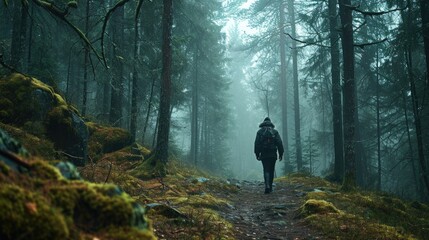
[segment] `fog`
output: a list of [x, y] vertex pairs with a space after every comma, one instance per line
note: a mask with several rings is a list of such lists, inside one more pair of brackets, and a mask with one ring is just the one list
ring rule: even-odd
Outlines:
[[162, 156], [162, 162], [175, 161], [187, 166], [199, 168], [222, 177], [253, 180], [262, 178], [262, 166], [253, 153], [254, 141], [260, 123], [269, 116], [280, 134], [286, 150], [283, 162], [277, 162], [276, 175], [281, 176], [296, 172], [326, 177], [341, 182], [347, 177], [353, 178], [363, 188], [387, 191], [417, 199], [427, 196], [429, 156], [428, 66], [429, 44], [425, 9], [418, 2], [362, 1], [342, 5], [335, 1], [271, 0], [173, 1], [171, 14], [164, 14], [164, 1], [52, 1], [0, 1], [0, 44], [1, 75], [18, 72], [37, 77], [57, 90], [85, 119], [127, 130], [132, 140]]

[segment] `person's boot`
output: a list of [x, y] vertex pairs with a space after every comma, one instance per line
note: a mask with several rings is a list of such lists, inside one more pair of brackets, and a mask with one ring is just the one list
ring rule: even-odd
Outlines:
[[267, 194], [271, 192], [270, 189], [270, 183], [269, 185], [270, 179], [270, 174], [268, 172], [264, 172], [264, 177], [265, 189], [264, 193]]

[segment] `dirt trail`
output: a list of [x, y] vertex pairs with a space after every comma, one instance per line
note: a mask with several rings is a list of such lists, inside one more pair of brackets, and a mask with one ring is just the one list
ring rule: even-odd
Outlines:
[[302, 203], [303, 191], [299, 190], [300, 185], [292, 185], [285, 183], [277, 183], [272, 194], [263, 194], [264, 186], [262, 182], [254, 182], [244, 181], [239, 183], [241, 186], [238, 193], [227, 196], [223, 196], [231, 201], [234, 208], [221, 213], [227, 220], [234, 224], [236, 239], [264, 239], [281, 240], [324, 239], [320, 234], [314, 232], [314, 230], [310, 230], [302, 220], [296, 218], [296, 211]]

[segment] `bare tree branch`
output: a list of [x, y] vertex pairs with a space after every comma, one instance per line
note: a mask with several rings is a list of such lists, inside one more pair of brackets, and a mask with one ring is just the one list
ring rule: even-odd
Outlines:
[[315, 46], [317, 46], [329, 48], [331, 47], [326, 45], [321, 44], [322, 41], [311, 42], [307, 42], [302, 40], [297, 39], [293, 37], [288, 33], [283, 33], [286, 34], [288, 36], [293, 40], [298, 42], [304, 44], [303, 46], [299, 46], [299, 48], [301, 48], [314, 45]]
[[109, 161], [109, 169], [108, 174], [104, 182], [105, 185], [109, 179], [109, 177], [110, 177], [113, 165], [112, 162]]
[[110, 9], [109, 10], [106, 14], [105, 18], [104, 18], [101, 35], [101, 49], [102, 57], [104, 64], [107, 68], [107, 62], [105, 57], [104, 44], [104, 36], [106, 29], [108, 20], [114, 12], [116, 10], [120, 7], [124, 6], [130, 0], [122, 0], [118, 2], [117, 2], [115, 6]]
[[348, 5], [344, 5], [354, 11], [358, 12], [362, 14], [366, 17], [367, 16], [378, 16], [386, 14], [397, 11], [402, 11], [408, 8], [408, 6], [406, 6], [402, 8], [398, 8], [385, 11], [378, 12], [370, 11], [364, 11], [359, 9], [360, 5], [354, 6]]
[[373, 45], [377, 44], [382, 43], [388, 40], [389, 39], [385, 38], [384, 39], [377, 41], [369, 43], [355, 44], [354, 45], [355, 47], [359, 47], [359, 48], [363, 49], [367, 46]]
[[67, 19], [66, 16], [70, 7], [75, 7], [75, 5], [74, 4], [70, 4], [63, 10], [59, 8], [53, 3], [47, 1], [41, 0], [33, 0], [34, 3], [39, 6], [43, 8], [64, 22], [77, 33], [80, 38], [85, 42], [86, 46], [90, 48], [95, 54], [99, 60], [105, 62], [105, 61], [98, 53], [94, 47], [84, 33]]
[[[317, 46], [329, 48], [331, 47], [329, 46], [318, 43], [322, 41], [316, 42], [308, 42], [297, 39], [292, 37], [289, 33], [284, 33], [288, 36], [293, 40], [298, 42], [301, 43], [306, 44], [302, 46], [298, 46], [301, 48], [309, 46]], [[369, 43], [354, 44], [355, 47], [359, 47], [359, 48], [363, 49], [367, 46], [373, 45], [377, 44], [382, 43], [388, 40], [389, 39], [385, 38], [384, 39], [377, 41]]]

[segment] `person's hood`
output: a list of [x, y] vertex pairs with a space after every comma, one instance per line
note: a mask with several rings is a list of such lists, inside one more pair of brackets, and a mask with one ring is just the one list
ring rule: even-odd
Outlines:
[[259, 126], [260, 128], [263, 127], [268, 127], [275, 128], [275, 125], [270, 121], [266, 121], [262, 122]]

